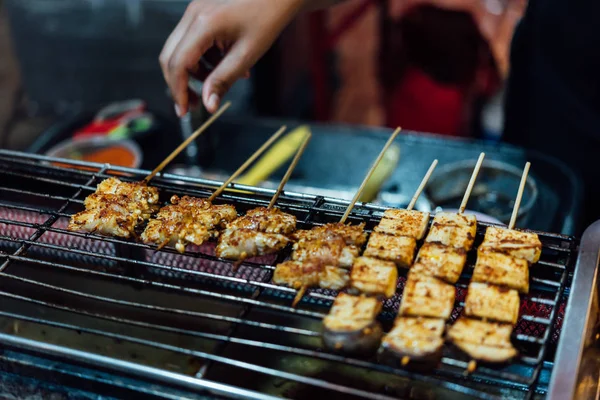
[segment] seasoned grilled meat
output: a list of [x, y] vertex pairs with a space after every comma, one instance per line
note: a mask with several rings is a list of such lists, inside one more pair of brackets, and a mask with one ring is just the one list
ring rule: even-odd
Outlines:
[[318, 263], [345, 268], [349, 268], [353, 265], [354, 260], [359, 254], [359, 249], [353, 245], [347, 245], [341, 236], [332, 236], [327, 239], [314, 239], [310, 240], [302, 239], [294, 244], [293, 248], [292, 259], [296, 261]]
[[216, 248], [216, 255], [219, 257], [232, 260], [243, 260], [247, 258], [274, 253], [283, 249], [290, 241], [286, 235], [275, 233], [265, 233], [247, 229], [230, 229], [228, 228], [220, 235], [219, 242]]
[[410, 266], [414, 258], [414, 254], [416, 249], [416, 241], [413, 237], [397, 236], [393, 236], [386, 234], [375, 232], [373, 232], [370, 236], [364, 255], [370, 257], [374, 257], [394, 262], [397, 266], [406, 268]]
[[273, 283], [292, 287], [298, 289], [305, 287], [318, 287], [336, 290], [346, 287], [349, 281], [349, 276], [347, 271], [343, 269], [316, 263], [303, 263], [295, 261], [287, 261], [277, 265], [273, 277]]
[[396, 209], [388, 209], [385, 212], [379, 224], [374, 229], [375, 232], [396, 236], [404, 236], [413, 238], [419, 240], [423, 238], [427, 229], [429, 221], [429, 213], [412, 210]]
[[143, 182], [135, 182], [131, 183], [127, 182], [123, 182], [116, 178], [112, 177], [102, 181], [98, 185], [95, 193], [100, 194], [112, 194], [126, 196], [131, 202], [144, 202], [150, 205], [157, 204], [158, 202], [158, 189], [150, 186]]
[[374, 298], [363, 296], [354, 296], [340, 292], [336, 298], [328, 314], [323, 320], [323, 341], [326, 347], [332, 350], [347, 354], [368, 355], [376, 350], [381, 340], [382, 334], [381, 326], [376, 320], [377, 315], [381, 309], [381, 302]]
[[466, 261], [466, 251], [461, 248], [455, 248], [446, 246], [436, 243], [424, 243], [417, 255], [416, 261], [410, 269], [409, 275], [424, 276], [432, 276], [443, 280], [450, 283], [457, 283]]
[[350, 286], [360, 292], [373, 295], [381, 295], [390, 298], [395, 294], [398, 274], [397, 269], [394, 263], [373, 258], [365, 257], [359, 257], [355, 259], [350, 276], [351, 283]]
[[508, 287], [517, 290], [522, 293], [528, 293], [529, 287], [529, 263], [524, 259], [516, 258], [506, 254], [492, 251], [479, 251], [473, 274], [471, 281], [487, 283]]
[[443, 319], [418, 317], [414, 318], [408, 317], [398, 317], [395, 322], [394, 327], [383, 339], [380, 351], [380, 359], [389, 364], [405, 366], [415, 363], [420, 364], [425, 367], [430, 366], [435, 366], [441, 357], [444, 340], [442, 338], [445, 326], [445, 322]]
[[506, 362], [513, 358], [517, 353], [510, 340], [510, 337], [513, 329], [512, 325], [477, 320], [464, 317], [460, 317], [448, 331], [447, 335], [447, 339], [474, 359], [482, 361], [495, 363]]
[[245, 215], [235, 219], [227, 224], [227, 229], [241, 229], [250, 230], [267, 233], [274, 233], [288, 235], [295, 231], [296, 227], [296, 217], [290, 214], [285, 213], [276, 208], [259, 207], [254, 209], [249, 210]]
[[205, 199], [196, 198], [187, 196], [182, 197], [172, 196], [170, 205], [161, 208], [156, 218], [151, 220], [141, 236], [144, 243], [151, 243], [159, 246], [174, 245], [178, 251], [183, 253], [189, 243], [200, 245], [207, 240], [218, 235], [217, 229], [223, 227], [227, 221], [233, 220], [236, 216], [235, 208], [230, 205], [215, 205]]
[[471, 248], [475, 238], [477, 225], [475, 216], [443, 212], [435, 215], [431, 228], [425, 240], [430, 243], [440, 243], [447, 246], [464, 249], [468, 252]]
[[418, 316], [448, 319], [453, 309], [455, 297], [455, 287], [435, 278], [425, 276], [419, 277], [411, 275], [406, 282], [399, 311], [399, 315], [404, 316]]
[[502, 322], [506, 322], [514, 324], [517, 322], [519, 311], [519, 305], [520, 301], [518, 292], [513, 289], [507, 289], [484, 283], [472, 282], [469, 284], [467, 296], [465, 302], [465, 315]]
[[334, 238], [341, 237], [347, 245], [353, 245], [360, 248], [366, 241], [367, 234], [364, 231], [364, 223], [357, 225], [352, 225], [340, 223], [329, 223], [322, 226], [315, 227], [310, 230], [299, 230], [294, 233], [294, 238], [299, 241], [303, 240], [306, 241], [319, 240], [326, 241]]
[[519, 231], [498, 227], [488, 227], [482, 245], [478, 248], [482, 251], [492, 251], [505, 253], [514, 257], [524, 259], [531, 263], [535, 263], [539, 260], [541, 253], [542, 245], [537, 234]]

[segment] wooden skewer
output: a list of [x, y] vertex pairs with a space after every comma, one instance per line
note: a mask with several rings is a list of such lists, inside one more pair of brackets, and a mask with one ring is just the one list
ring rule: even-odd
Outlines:
[[485, 156], [485, 153], [482, 152], [480, 155], [476, 165], [474, 169], [470, 180], [460, 206], [458, 214], [463, 214], [465, 210], [470, 196], [476, 180], [478, 174]]
[[438, 159], [435, 159], [432, 163], [430, 167], [420, 184], [412, 198], [407, 208], [409, 211], [413, 209], [419, 197], [426, 185], [436, 167], [438, 163]]
[[524, 168], [520, 183], [511, 218], [509, 224], [508, 229], [514, 229], [518, 215], [519, 210], [522, 199], [523, 194], [529, 171], [531, 163], [527, 162]]
[[189, 137], [182, 143], [168, 156], [142, 181], [147, 183], [153, 178], [161, 171], [182, 151], [194, 140], [201, 134], [219, 117], [231, 106], [231, 102], [227, 102], [218, 110], [199, 128]]
[[223, 183], [207, 200], [211, 202], [223, 192], [229, 185], [234, 180], [253, 162], [274, 142], [285, 132], [287, 126], [283, 126], [273, 135], [253, 154]]
[[294, 157], [279, 185], [268, 206], [268, 208], [272, 208], [281, 194], [285, 185], [289, 179], [293, 171], [298, 163], [308, 144], [312, 136], [313, 135], [309, 132], [306, 136], [300, 147], [296, 153]]
[[399, 126], [393, 133], [388, 140], [375, 161], [374, 162], [352, 200], [348, 206], [345, 212], [340, 221], [340, 223], [344, 223], [350, 214], [359, 198], [366, 185], [376, 168], [379, 163], [385, 154], [385, 153], [399, 133], [400, 133], [401, 129]]
[[306, 286], [302, 286], [298, 291], [292, 303], [292, 308], [295, 308], [296, 306], [301, 300], [307, 289], [307, 287]]

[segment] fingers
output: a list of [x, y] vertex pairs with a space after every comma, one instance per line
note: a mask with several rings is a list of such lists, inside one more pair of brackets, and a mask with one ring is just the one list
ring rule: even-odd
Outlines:
[[168, 63], [175, 49], [187, 31], [193, 19], [193, 14], [190, 5], [173, 31], [169, 36], [159, 56], [159, 61], [165, 80], [168, 76]]

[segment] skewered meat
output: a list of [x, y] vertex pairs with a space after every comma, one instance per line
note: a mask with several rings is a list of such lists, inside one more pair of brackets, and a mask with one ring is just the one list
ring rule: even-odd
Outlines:
[[147, 202], [149, 205], [158, 203], [158, 191], [156, 188], [149, 186], [143, 182], [121, 182], [118, 178], [112, 177], [104, 180], [97, 185], [96, 194], [112, 194], [126, 196], [130, 201], [137, 202]]
[[373, 258], [365, 257], [358, 257], [355, 261], [350, 275], [351, 287], [363, 293], [374, 295], [382, 295], [390, 299], [395, 293], [397, 284], [398, 271], [394, 263]]
[[299, 241], [306, 241], [319, 240], [326, 241], [334, 238], [341, 237], [344, 241], [346, 245], [353, 245], [360, 248], [366, 241], [366, 234], [364, 231], [364, 223], [357, 225], [352, 225], [340, 223], [329, 223], [322, 226], [315, 227], [310, 230], [299, 230], [294, 233], [294, 238]]
[[447, 336], [448, 340], [470, 356], [477, 360], [494, 363], [506, 362], [513, 358], [517, 353], [510, 340], [510, 337], [513, 329], [512, 325], [483, 321], [462, 317], [448, 330]]
[[466, 261], [466, 251], [461, 248], [455, 248], [446, 246], [436, 243], [424, 243], [417, 255], [416, 261], [410, 269], [409, 274], [419, 276], [432, 276], [450, 283], [457, 283]]
[[292, 259], [296, 261], [315, 263], [320, 263], [333, 266], [345, 268], [349, 268], [353, 265], [354, 260], [359, 254], [359, 249], [353, 245], [347, 245], [344, 239], [339, 236], [332, 236], [327, 239], [314, 239], [310, 240], [302, 239], [294, 244], [293, 248]]
[[290, 214], [285, 213], [276, 208], [259, 207], [250, 210], [243, 216], [240, 217], [227, 224], [227, 229], [241, 229], [250, 230], [267, 233], [275, 233], [288, 235], [295, 231], [296, 227], [296, 217]]
[[379, 224], [374, 228], [374, 232], [386, 234], [394, 236], [405, 236], [419, 240], [423, 238], [427, 229], [429, 221], [429, 213], [412, 210], [396, 209], [389, 209], [385, 211]]
[[234, 207], [230, 205], [216, 205], [204, 199], [187, 196], [180, 197], [172, 195], [170, 205], [161, 208], [156, 218], [151, 220], [141, 236], [144, 243], [151, 243], [159, 246], [174, 245], [178, 251], [183, 253], [189, 243], [200, 245], [210, 238], [218, 236], [217, 228], [222, 228], [226, 222], [234, 219], [237, 215]]
[[414, 318], [408, 317], [398, 317], [395, 322], [394, 327], [383, 339], [380, 351], [380, 357], [381, 361], [394, 365], [398, 364], [405, 366], [413, 364], [418, 367], [432, 367], [440, 361], [444, 341], [442, 337], [444, 331], [445, 323], [443, 319], [418, 317]]
[[514, 257], [524, 259], [531, 263], [535, 263], [539, 260], [541, 253], [542, 245], [537, 234], [533, 233], [517, 231], [499, 227], [488, 227], [482, 245], [478, 248], [482, 251], [492, 251], [505, 253]]
[[448, 319], [453, 309], [455, 297], [455, 287], [437, 279], [432, 277], [411, 275], [406, 282], [400, 307], [399, 315], [404, 316], [418, 316]]
[[400, 267], [409, 267], [412, 263], [416, 247], [416, 241], [413, 237], [397, 236], [393, 236], [386, 234], [375, 232], [373, 232], [370, 236], [364, 255], [370, 257], [374, 257], [394, 262]]
[[529, 287], [529, 263], [524, 259], [516, 258], [509, 255], [492, 251], [479, 251], [473, 274], [471, 281], [487, 283], [508, 287], [517, 290], [522, 293], [528, 293]]
[[285, 285], [297, 289], [304, 287], [318, 287], [336, 290], [346, 287], [349, 281], [349, 276], [346, 270], [317, 263], [305, 263], [294, 261], [287, 261], [277, 265], [273, 277], [273, 283], [280, 285]]
[[331, 350], [353, 355], [368, 355], [374, 352], [380, 344], [382, 333], [381, 325], [375, 320], [381, 308], [381, 302], [374, 298], [363, 296], [354, 296], [340, 292], [334, 301], [329, 313], [323, 320], [323, 341], [325, 346]]
[[477, 225], [475, 216], [443, 212], [435, 215], [430, 231], [425, 240], [430, 243], [440, 243], [447, 246], [464, 249], [468, 252], [471, 248], [475, 238]]
[[467, 296], [465, 302], [465, 315], [502, 322], [506, 322], [514, 324], [517, 322], [519, 311], [519, 295], [516, 290], [503, 288], [485, 283], [472, 282], [469, 284]]

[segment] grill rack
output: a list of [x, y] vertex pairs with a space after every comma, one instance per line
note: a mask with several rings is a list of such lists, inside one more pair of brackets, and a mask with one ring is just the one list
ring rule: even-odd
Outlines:
[[[244, 262], [236, 275], [231, 273], [231, 264], [210, 255], [211, 248], [194, 249], [181, 256], [171, 248], [155, 252], [156, 247], [130, 241], [68, 231], [59, 223], [81, 208], [85, 196], [95, 190], [95, 184], [114, 173], [129, 174], [124, 179], [139, 179], [145, 175], [145, 171], [72, 161], [61, 160], [62, 164], [87, 167], [93, 170], [79, 170], [51, 164], [52, 158], [0, 150], [0, 209], [42, 215], [41, 222], [0, 218], [0, 226], [25, 229], [29, 237], [0, 234], [0, 296], [4, 299], [127, 326], [193, 337], [218, 343], [209, 351], [201, 351], [130, 335], [7, 311], [0, 306], [0, 317], [78, 332], [163, 350], [206, 361], [192, 377], [180, 374], [170, 374], [162, 368], [149, 369], [141, 365], [74, 349], [26, 339], [16, 334], [0, 334], [0, 343], [86, 362], [140, 375], [150, 379], [242, 397], [265, 398], [258, 392], [207, 379], [218, 364], [298, 383], [305, 386], [358, 397], [391, 398], [389, 388], [378, 393], [348, 384], [349, 379], [327, 379], [311, 377], [231, 356], [227, 350], [228, 346], [302, 357], [381, 373], [481, 398], [501, 398], [509, 389], [525, 399], [547, 390], [538, 383], [542, 370], [552, 368], [552, 355], [546, 354], [557, 338], [560, 325], [558, 309], [566, 302], [578, 240], [568, 236], [538, 232], [544, 246], [542, 261], [532, 267], [530, 292], [525, 301], [545, 308], [543, 315], [529, 313], [522, 308], [515, 338], [518, 347], [524, 354], [517, 362], [503, 368], [480, 367], [469, 377], [463, 375], [469, 361], [446, 349], [441, 366], [430, 374], [420, 374], [379, 364], [372, 360], [353, 359], [325, 352], [319, 348], [318, 322], [326, 313], [336, 292], [318, 289], [309, 290], [296, 310], [289, 306], [297, 290], [273, 285], [270, 281], [274, 265], [288, 255], [284, 252], [264, 262]], [[25, 269], [35, 272], [43, 268], [114, 282], [236, 305], [235, 315], [156, 305], [87, 292], [45, 281], [38, 273], [31, 276], [20, 275], [18, 270]], [[278, 202], [279, 208], [297, 215], [300, 229], [340, 219], [347, 202], [324, 197], [285, 192]], [[164, 174], [152, 182], [163, 194], [169, 193], [208, 196], [219, 182]], [[141, 317], [147, 312], [174, 314], [190, 320], [205, 320], [228, 325], [224, 331], [217, 333], [175, 327], [147, 322]], [[89, 308], [71, 306], [6, 289], [6, 283], [17, 288], [28, 287], [44, 292], [113, 306], [112, 313], [95, 312]], [[272, 190], [237, 185], [233, 187], [252, 193], [226, 193], [220, 197], [220, 201], [235, 204], [240, 211], [268, 203]], [[385, 207], [358, 204], [348, 222], [366, 222], [369, 229], [376, 225]], [[67, 247], [43, 240], [50, 234], [60, 235], [113, 248], [112, 252]], [[216, 272], [164, 265], [152, 260], [164, 255], [222, 267]], [[458, 292], [453, 319], [459, 315], [473, 264], [472, 258], [457, 286]], [[247, 333], [248, 329], [297, 337], [291, 343], [257, 340]], [[385, 302], [382, 317], [384, 325], [389, 327], [397, 309], [399, 295]], [[48, 194], [21, 188], [28, 182], [50, 188]], [[136, 310], [134, 317], [115, 316], [122, 308]], [[311, 328], [297, 327], [294, 319], [312, 320]], [[478, 242], [487, 224], [479, 223]], [[25, 200], [14, 201], [14, 196], [25, 196]], [[264, 313], [273, 313], [275, 317], [265, 318]], [[397, 292], [402, 292], [402, 278]], [[82, 267], [81, 260], [89, 262]]]

